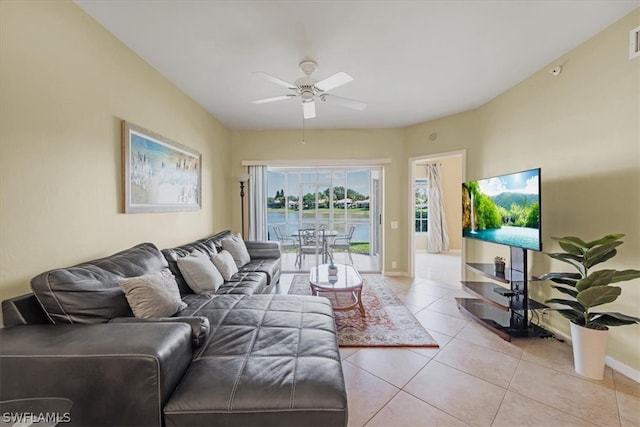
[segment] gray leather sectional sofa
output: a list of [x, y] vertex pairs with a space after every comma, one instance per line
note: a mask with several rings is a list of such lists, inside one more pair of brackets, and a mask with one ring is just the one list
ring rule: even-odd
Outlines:
[[[66, 401], [71, 407], [58, 417], [70, 426], [345, 426], [347, 422], [347, 400], [332, 308], [328, 300], [310, 296], [274, 295], [272, 291], [280, 276], [279, 245], [274, 242], [246, 242], [251, 261], [213, 293], [194, 294], [182, 276], [176, 261], [195, 250], [212, 254], [231, 233], [227, 231], [175, 248], [159, 251], [153, 244], [144, 243], [105, 258], [42, 273], [31, 281], [34, 293], [2, 301], [4, 328], [0, 330], [0, 404], [3, 413], [27, 406], [32, 413], [50, 414], [53, 402]], [[175, 276], [185, 308], [171, 317], [144, 319], [134, 317], [117, 279], [155, 273], [168, 267]]]

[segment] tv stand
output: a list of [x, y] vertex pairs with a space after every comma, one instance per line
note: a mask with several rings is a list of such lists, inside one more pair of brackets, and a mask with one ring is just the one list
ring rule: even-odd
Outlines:
[[[456, 298], [459, 309], [466, 313], [475, 320], [504, 339], [510, 342], [513, 337], [541, 337], [552, 336], [548, 332], [538, 326], [531, 323], [529, 319], [529, 311], [546, 308], [546, 306], [528, 298], [527, 259], [527, 250], [522, 248], [510, 247], [510, 267], [503, 273], [495, 272], [493, 263], [466, 263], [466, 267], [475, 272], [496, 282], [461, 281], [463, 288], [478, 298]], [[494, 282], [511, 285], [508, 288]]]

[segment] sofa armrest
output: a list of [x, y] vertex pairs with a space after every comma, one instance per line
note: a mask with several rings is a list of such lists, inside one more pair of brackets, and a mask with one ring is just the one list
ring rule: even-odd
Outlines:
[[171, 317], [149, 318], [125, 317], [120, 317], [112, 319], [110, 323], [149, 323], [164, 323], [166, 322], [173, 323], [177, 322], [186, 324], [190, 326], [192, 343], [194, 347], [198, 347], [204, 343], [210, 330], [210, 324], [208, 318], [201, 316], [184, 316], [180, 317]]
[[281, 256], [280, 243], [273, 241], [245, 241], [246, 248], [252, 260], [257, 259], [279, 259]]
[[124, 323], [119, 324], [67, 325], [31, 325], [0, 329], [0, 401], [46, 398], [68, 399], [73, 403], [68, 415], [69, 425], [137, 425], [162, 426], [162, 409], [190, 365], [192, 359], [191, 328], [183, 323]]

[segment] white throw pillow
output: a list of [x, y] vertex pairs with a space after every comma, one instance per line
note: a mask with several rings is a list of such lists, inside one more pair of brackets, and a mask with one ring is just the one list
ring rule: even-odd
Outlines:
[[213, 263], [221, 274], [225, 281], [228, 281], [234, 274], [238, 272], [238, 268], [231, 254], [227, 250], [223, 250], [217, 254], [212, 255], [211, 260], [212, 258]]
[[168, 268], [159, 272], [136, 277], [119, 279], [118, 283], [123, 289], [128, 302], [135, 316], [139, 318], [143, 318], [164, 317], [171, 316], [177, 312], [186, 308], [187, 306], [181, 299], [179, 289], [175, 278]]
[[224, 283], [224, 279], [213, 263], [209, 256], [199, 251], [193, 251], [188, 255], [177, 260], [178, 267], [188, 285], [194, 292], [198, 294], [209, 291], [215, 291]]
[[221, 245], [223, 249], [228, 251], [232, 256], [238, 268], [242, 267], [250, 262], [250, 256], [248, 252], [244, 241], [239, 233], [238, 234], [222, 240]]

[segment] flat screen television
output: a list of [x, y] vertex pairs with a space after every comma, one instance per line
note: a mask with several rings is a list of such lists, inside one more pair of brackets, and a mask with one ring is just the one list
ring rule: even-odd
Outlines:
[[542, 251], [541, 224], [541, 203], [540, 168], [462, 183], [462, 223], [463, 237], [537, 251]]

